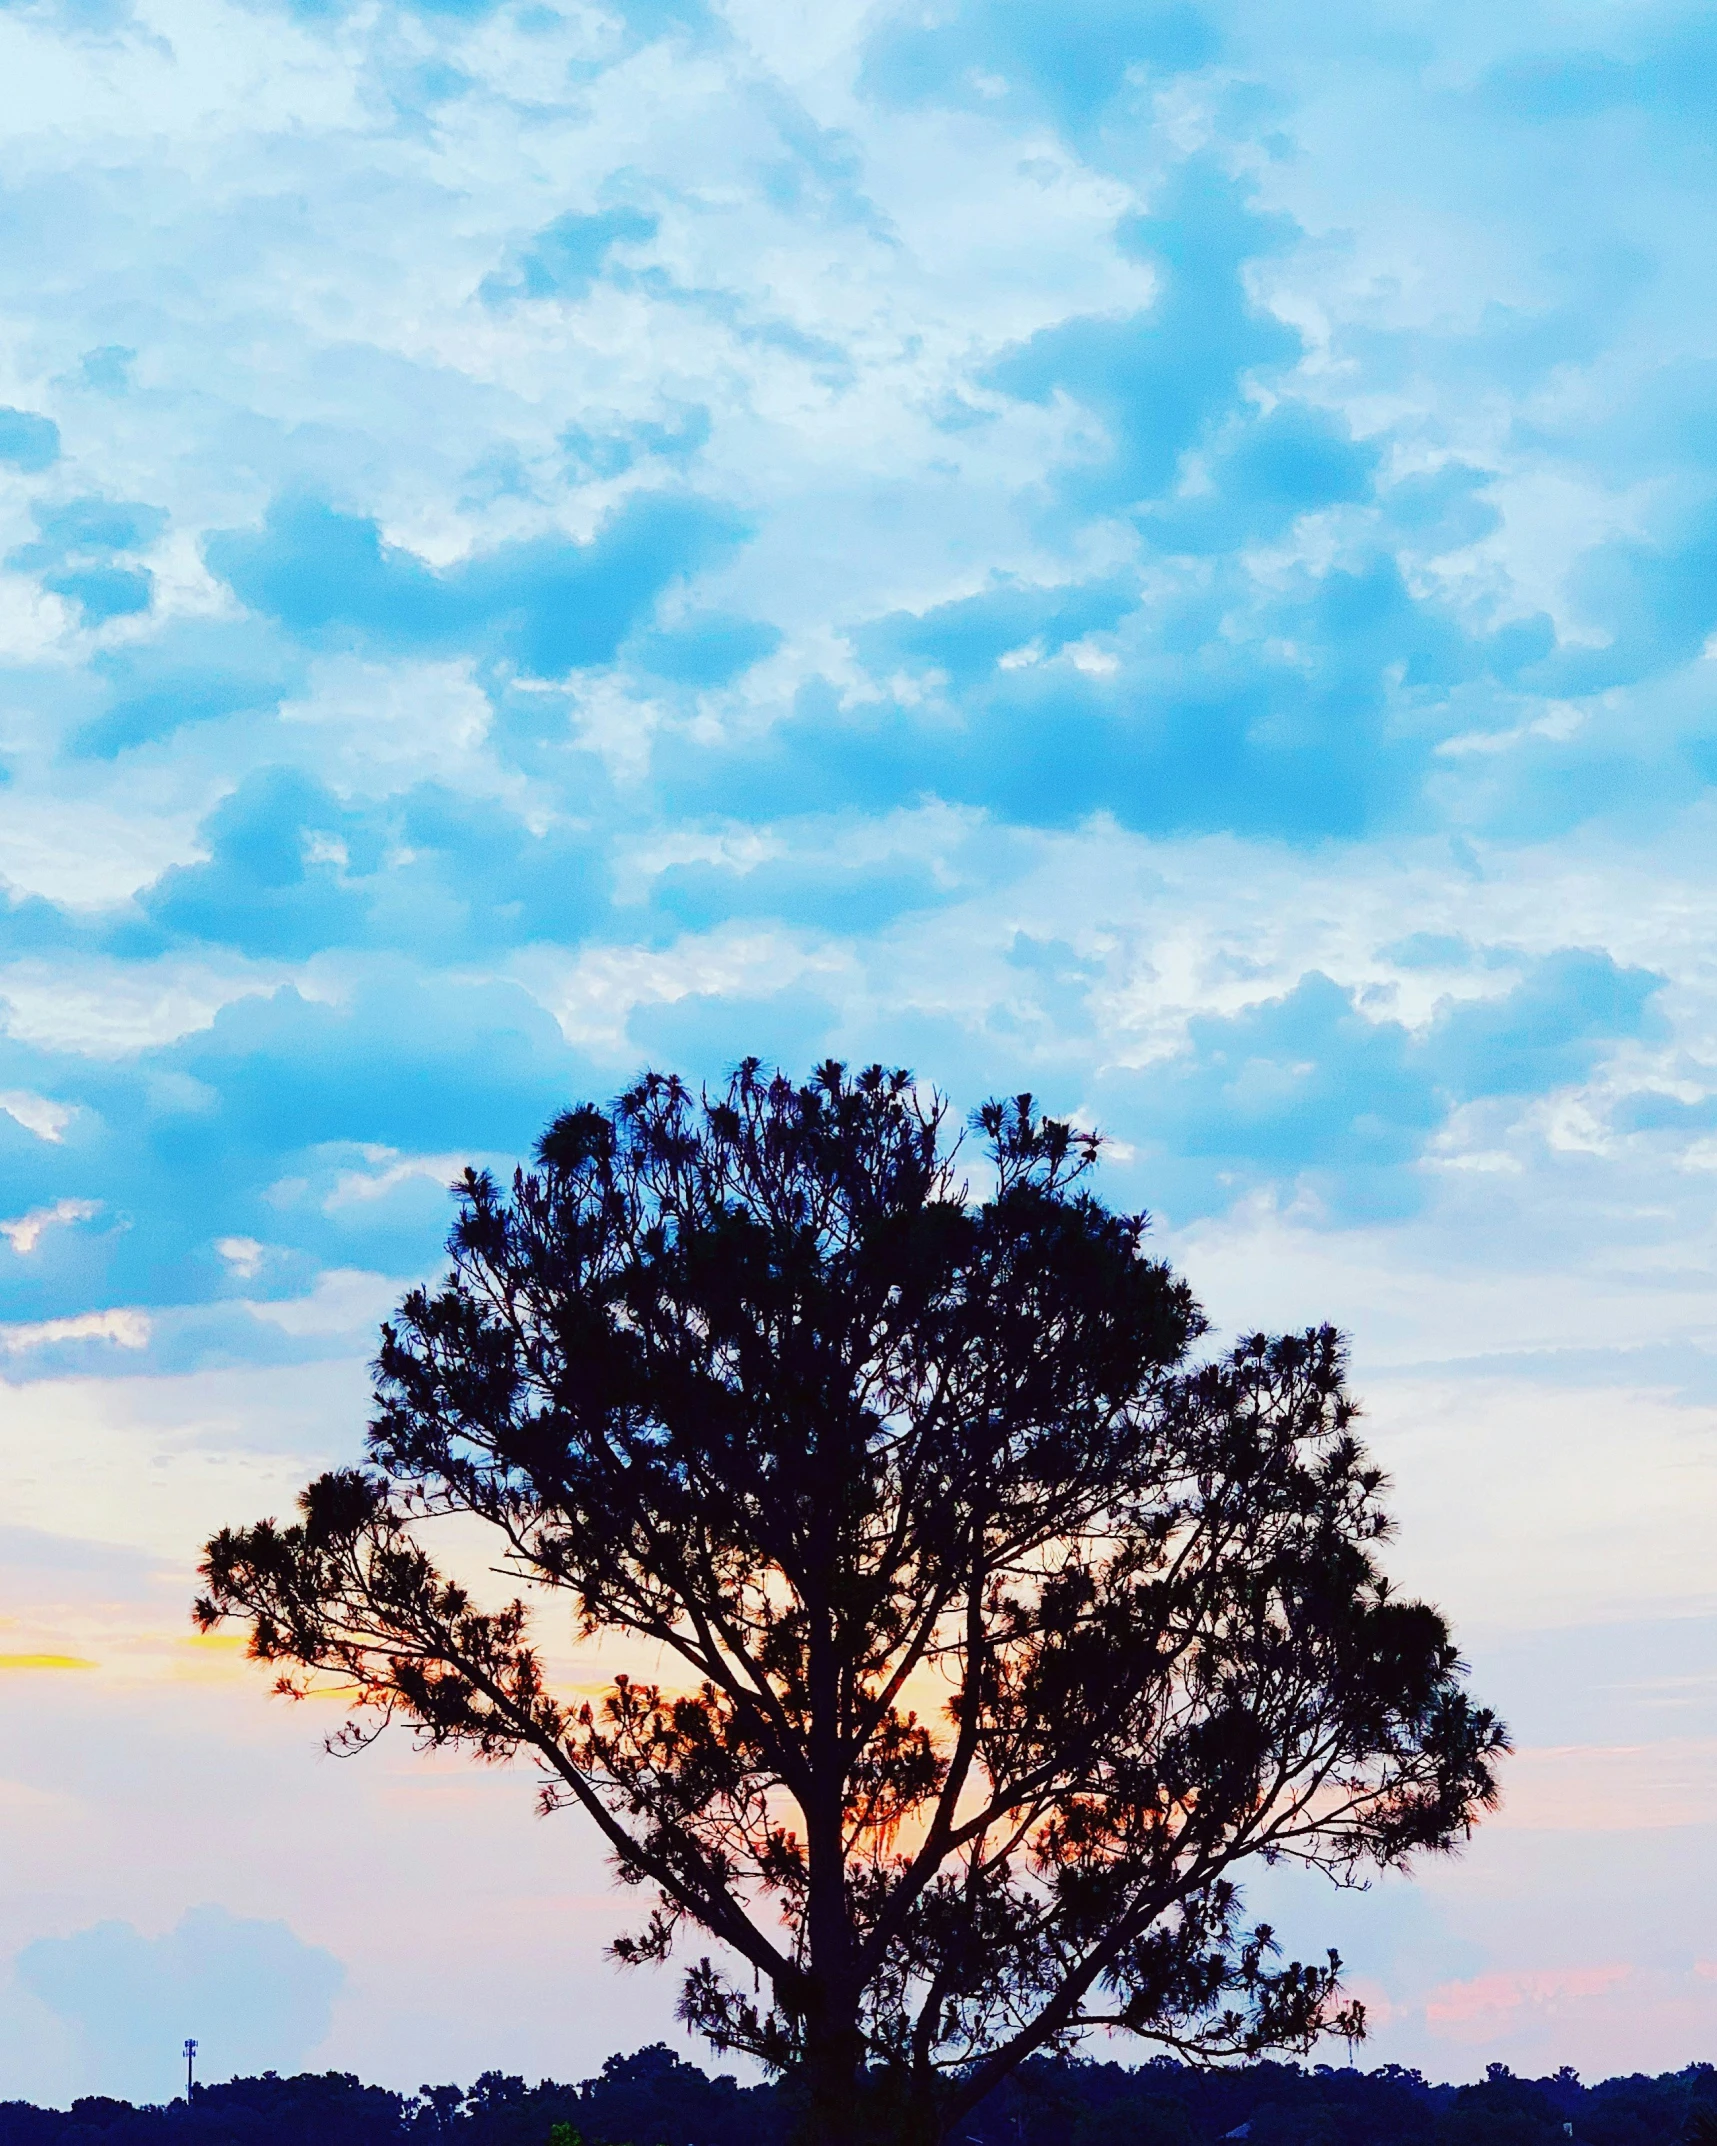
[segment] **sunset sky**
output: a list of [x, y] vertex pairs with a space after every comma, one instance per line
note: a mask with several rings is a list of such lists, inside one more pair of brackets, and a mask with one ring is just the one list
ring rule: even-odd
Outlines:
[[531, 1780], [381, 1747], [349, 1763], [322, 1755], [334, 1709], [276, 1702], [230, 1640], [190, 1632], [197, 1546], [360, 1449], [376, 1320], [439, 1260], [453, 1173], [522, 1156], [551, 1112], [654, 1063], [716, 1078], [742, 1054], [911, 1064], [961, 1111], [1021, 1087], [1111, 1136], [1100, 1189], [1141, 1206], [1224, 1332], [1328, 1318], [1344, 1327], [1401, 1523], [1390, 1566], [1452, 1614], [1475, 1684], [1515, 1730], [1503, 1809], [1460, 1857], [1362, 1897], [1279, 1883], [1252, 1896], [1298, 1948], [1339, 1945], [1374, 2028], [1360, 2062], [1601, 2074], [1717, 2056], [1717, 16], [1694, 0], [1330, 0], [1318, 7], [1181, 0], [0, 0], [0, 2098], [170, 2094], [191, 2034], [205, 2074], [336, 2066], [405, 2088], [494, 2068], [572, 2078], [672, 2028], [673, 1974], [618, 1976], [601, 1952], [625, 1914], [579, 1821], [533, 1817]]

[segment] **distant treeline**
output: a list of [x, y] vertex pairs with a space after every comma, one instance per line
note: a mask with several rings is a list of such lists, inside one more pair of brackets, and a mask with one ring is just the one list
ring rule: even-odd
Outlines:
[[[1432, 2085], [1416, 2072], [1389, 2065], [1373, 2071], [1269, 2063], [1203, 2072], [1164, 2058], [1139, 2068], [1087, 2061], [1034, 2061], [960, 2128], [976, 2146], [1209, 2146], [1229, 2138], [1245, 2146], [1568, 2146], [1717, 2146], [1717, 2070], [1703, 2064], [1660, 2077], [1630, 2076], [1586, 2087], [1571, 2070], [1531, 2081], [1493, 2065], [1485, 2082], [1462, 2086]], [[471, 2088], [433, 2087], [411, 2097], [366, 2085], [348, 2074], [265, 2076], [198, 2088], [192, 2101], [140, 2107], [107, 2098], [82, 2098], [68, 2112], [0, 2103], [0, 2146], [312, 2146], [665, 2146], [782, 2146], [791, 2125], [788, 2086], [742, 2086], [727, 2075], [713, 2078], [658, 2045], [607, 2061], [600, 2076], [572, 2086], [485, 2073]]]

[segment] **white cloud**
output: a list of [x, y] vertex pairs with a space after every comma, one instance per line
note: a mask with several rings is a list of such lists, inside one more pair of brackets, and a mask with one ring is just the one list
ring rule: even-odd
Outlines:
[[249, 1301], [245, 1307], [257, 1320], [295, 1337], [371, 1333], [398, 1300], [401, 1285], [384, 1275], [352, 1269], [330, 1270], [318, 1275], [309, 1294], [299, 1298]]
[[0, 1109], [42, 1140], [56, 1144], [62, 1141], [65, 1130], [75, 1115], [74, 1107], [25, 1091], [11, 1090], [0, 1093]]
[[126, 963], [96, 957], [71, 965], [27, 958], [0, 969], [0, 997], [10, 1010], [8, 1031], [13, 1037], [50, 1051], [64, 1051], [99, 1059], [120, 1059], [210, 1026], [222, 1007], [241, 997], [265, 994], [286, 977], [284, 966], [232, 959], [170, 958], [158, 963]]
[[414, 1181], [426, 1181], [443, 1188], [459, 1180], [471, 1159], [465, 1152], [401, 1157], [393, 1150], [373, 1147], [367, 1153], [368, 1168], [342, 1171], [322, 1203], [326, 1211], [381, 1199], [401, 1186]]
[[90, 1340], [110, 1342], [123, 1349], [136, 1350], [147, 1347], [154, 1327], [148, 1315], [137, 1309], [123, 1308], [104, 1311], [93, 1311], [55, 1319], [0, 1325], [0, 1351], [13, 1355], [64, 1343]]
[[0, 1221], [0, 1236], [6, 1237], [16, 1255], [27, 1256], [35, 1251], [44, 1232], [50, 1228], [92, 1218], [101, 1211], [101, 1203], [89, 1200], [62, 1198], [51, 1205], [33, 1210], [19, 1217]]

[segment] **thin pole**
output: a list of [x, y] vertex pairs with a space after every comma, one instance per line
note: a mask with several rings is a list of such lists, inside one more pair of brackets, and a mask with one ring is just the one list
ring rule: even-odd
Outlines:
[[195, 2039], [187, 2038], [183, 2045], [186, 2062], [186, 2098], [188, 2103], [192, 2100], [194, 2088], [194, 2063], [198, 2045]]

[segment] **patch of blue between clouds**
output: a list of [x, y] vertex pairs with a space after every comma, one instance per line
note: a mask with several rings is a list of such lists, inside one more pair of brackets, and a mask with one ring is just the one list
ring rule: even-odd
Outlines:
[[571, 473], [577, 477], [607, 479], [622, 475], [641, 461], [655, 458], [671, 466], [685, 466], [707, 442], [711, 429], [710, 412], [703, 405], [681, 405], [665, 417], [597, 430], [581, 425], [570, 426], [559, 436]]
[[138, 354], [134, 347], [117, 344], [104, 344], [85, 352], [79, 360], [78, 377], [82, 385], [101, 395], [116, 396], [128, 393], [133, 386], [132, 369]]
[[299, 1939], [285, 1923], [238, 1917], [213, 1904], [191, 1909], [164, 1935], [148, 1939], [127, 1922], [106, 1921], [70, 1936], [38, 1939], [18, 1955], [15, 1972], [24, 1988], [77, 2032], [89, 2090], [166, 2101], [176, 2084], [176, 2053], [187, 2036], [199, 2040], [205, 2070], [219, 2077], [298, 2069], [326, 2035], [345, 1970], [332, 1953]]
[[633, 629], [647, 619], [665, 588], [742, 539], [745, 525], [734, 512], [692, 495], [634, 494], [585, 545], [557, 535], [514, 541], [439, 571], [406, 549], [384, 543], [378, 523], [311, 498], [279, 500], [270, 508], [262, 530], [218, 533], [205, 546], [210, 565], [246, 604], [308, 643], [419, 653], [489, 649], [530, 677], [556, 677], [571, 669], [610, 661]]
[[[1303, 349], [1295, 331], [1253, 303], [1244, 285], [1243, 266], [1288, 242], [1293, 226], [1257, 212], [1242, 186], [1203, 157], [1179, 166], [1148, 218], [1127, 218], [1116, 235], [1122, 250], [1155, 267], [1162, 281], [1152, 304], [1132, 317], [1080, 316], [1047, 329], [990, 366], [985, 383], [1025, 402], [1047, 403], [1060, 394], [1089, 409], [1103, 423], [1107, 448], [1091, 464], [1064, 472], [1057, 486], [1063, 503], [1077, 512], [1103, 511], [1153, 499], [1174, 481], [1183, 456], [1217, 421], [1244, 408], [1244, 382], [1249, 372], [1296, 363]], [[1345, 473], [1337, 482], [1343, 497], [1352, 489]]]
[[4, 563], [11, 571], [40, 573], [44, 588], [78, 605], [84, 623], [92, 626], [147, 611], [153, 598], [153, 576], [143, 567], [125, 563], [127, 556], [146, 549], [166, 528], [166, 512], [146, 504], [82, 497], [56, 503], [35, 502], [31, 511], [38, 530], [38, 539], [9, 553]]
[[1581, 562], [1570, 579], [1574, 597], [1586, 613], [1602, 620], [1608, 629], [1606, 646], [1566, 648], [1545, 668], [1544, 684], [1550, 691], [1573, 695], [1595, 694], [1659, 675], [1697, 657], [1717, 627], [1717, 502], [1712, 502], [1655, 542], [1625, 541], [1599, 546]]
[[153, 638], [100, 651], [89, 667], [96, 705], [71, 733], [68, 749], [76, 756], [109, 759], [128, 749], [163, 742], [189, 726], [270, 710], [289, 694], [302, 690], [309, 676], [309, 652], [262, 620], [175, 619]]
[[[1379, 456], [1375, 447], [1352, 440], [1344, 425], [1321, 412], [1282, 402], [1266, 415], [1234, 414], [1207, 445], [1203, 485], [1196, 495], [1162, 502], [1149, 509], [1145, 533], [1154, 547], [1175, 554], [1209, 556], [1280, 537], [1302, 514], [1371, 501]], [[1396, 501], [1389, 500], [1391, 521]]]
[[725, 686], [779, 648], [783, 637], [776, 627], [741, 615], [699, 612], [676, 622], [673, 629], [641, 633], [625, 644], [624, 656], [641, 670], [675, 684], [698, 690]]
[[710, 19], [710, 12], [705, 0], [614, 0], [613, 10], [639, 38], [652, 39], [706, 25]]
[[46, 19], [58, 29], [75, 35], [105, 37], [127, 23], [131, 17], [130, 0], [0, 0], [0, 11]]
[[1717, 112], [1717, 32], [1698, 9], [1690, 19], [1676, 20], [1672, 9], [1643, 10], [1636, 25], [1629, 22], [1623, 41], [1631, 49], [1621, 53], [1589, 47], [1522, 53], [1491, 64], [1479, 81], [1476, 96], [1489, 113], [1505, 120], [1524, 120], [1536, 126], [1583, 121], [1618, 112], [1648, 112], [1654, 120], [1708, 125]]
[[58, 425], [44, 415], [7, 406], [0, 408], [0, 463], [25, 473], [34, 474], [50, 468], [60, 457], [61, 441]]
[[902, 667], [939, 673], [959, 692], [988, 683], [998, 663], [1014, 651], [1053, 656], [1091, 633], [1112, 629], [1138, 604], [1138, 584], [1132, 575], [1114, 575], [1090, 583], [1055, 586], [1032, 585], [1007, 576], [976, 595], [947, 603], [922, 614], [895, 613], [860, 627], [853, 636], [854, 650], [873, 673], [883, 675]]
[[631, 207], [621, 206], [591, 214], [567, 213], [548, 224], [521, 250], [510, 270], [493, 272], [480, 286], [480, 295], [486, 304], [497, 308], [523, 300], [572, 299], [587, 296], [617, 245], [645, 243], [656, 235], [658, 219]]
[[134, 616], [149, 609], [153, 592], [153, 576], [145, 569], [98, 564], [67, 567], [44, 575], [43, 584], [48, 590], [76, 604], [86, 625], [99, 626], [114, 618]]

